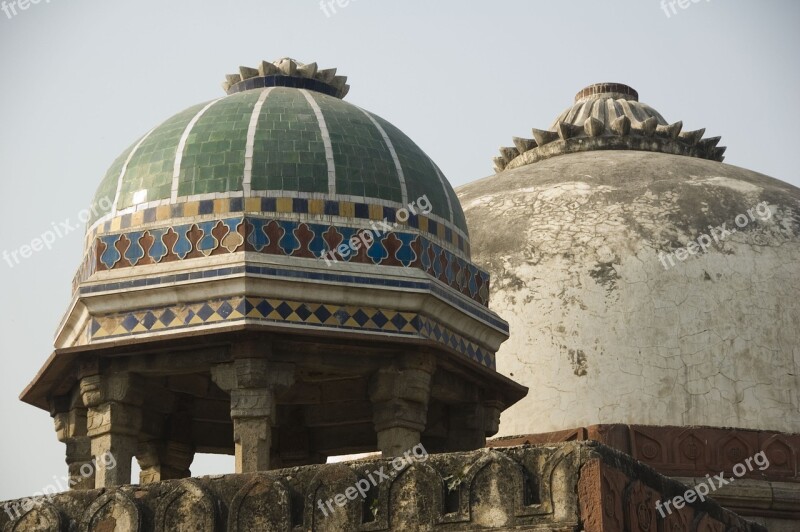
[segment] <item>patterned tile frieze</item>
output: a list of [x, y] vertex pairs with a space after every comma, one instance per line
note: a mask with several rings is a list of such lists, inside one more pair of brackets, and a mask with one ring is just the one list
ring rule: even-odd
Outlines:
[[369, 307], [346, 306], [254, 297], [237, 296], [237, 297], [140, 310], [92, 317], [88, 333], [90, 342], [224, 323], [228, 324], [245, 321], [292, 325], [344, 330], [355, 330], [423, 338], [431, 340], [484, 366], [494, 370], [496, 366], [495, 354], [445, 327], [434, 320], [416, 313]]
[[442, 284], [432, 279], [427, 281], [413, 280], [405, 280], [387, 277], [372, 277], [341, 273], [333, 269], [329, 272], [307, 271], [283, 267], [250, 264], [245, 266], [234, 266], [142, 278], [124, 280], [78, 287], [78, 291], [81, 296], [86, 296], [119, 291], [161, 286], [204, 279], [208, 280], [245, 275], [261, 278], [282, 279], [294, 279], [304, 281], [319, 281], [332, 283], [397, 289], [415, 291], [426, 291], [471, 316], [488, 324], [498, 330], [508, 334], [509, 330], [508, 324], [484, 306], [473, 303]]
[[[214, 219], [165, 227], [103, 235], [98, 237], [91, 249], [94, 260], [91, 268], [82, 267], [78, 282], [86, 279], [95, 271], [104, 271], [246, 251], [274, 255], [318, 259], [331, 267], [340, 262], [347, 262], [421, 269], [447, 286], [484, 305], [488, 305], [489, 291], [489, 274], [441, 246], [418, 234], [400, 231], [382, 232], [380, 226], [375, 225], [375, 231], [326, 224], [253, 217], [238, 216], [229, 218]], [[339, 250], [355, 237], [361, 244], [357, 251], [345, 253]]]
[[110, 219], [95, 227], [90, 237], [117, 232], [159, 222], [172, 222], [176, 219], [210, 215], [257, 213], [261, 215], [293, 215], [301, 217], [337, 217], [378, 222], [383, 220], [416, 229], [438, 240], [443, 245], [463, 256], [469, 256], [470, 251], [469, 242], [464, 233], [454, 230], [443, 223], [439, 217], [408, 212], [408, 220], [402, 222], [402, 216], [398, 219], [398, 208], [377, 203], [366, 203], [354, 201], [317, 199], [302, 197], [254, 197], [244, 198], [240, 196], [223, 198], [188, 201], [166, 205], [154, 206]]

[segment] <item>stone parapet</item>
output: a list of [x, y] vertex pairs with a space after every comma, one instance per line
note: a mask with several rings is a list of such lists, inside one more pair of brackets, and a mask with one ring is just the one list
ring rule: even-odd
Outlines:
[[[750, 523], [708, 499], [687, 505], [680, 513], [661, 520], [654, 503], [686, 493], [687, 487], [612, 449], [593, 442], [488, 449], [464, 453], [414, 455], [398, 470], [396, 460], [368, 460], [339, 464], [307, 466], [261, 473], [196, 478], [117, 488], [59, 494], [26, 511], [24, 501], [6, 502], [7, 512], [0, 512], [0, 529], [9, 531], [38, 530], [193, 530], [216, 531], [438, 530], [449, 531], [490, 530], [604, 531], [633, 530], [657, 530], [680, 523], [680, 530], [714, 530], [765, 531], [762, 526]], [[361, 485], [365, 498], [352, 490]], [[325, 511], [327, 501], [332, 501], [333, 512]]]

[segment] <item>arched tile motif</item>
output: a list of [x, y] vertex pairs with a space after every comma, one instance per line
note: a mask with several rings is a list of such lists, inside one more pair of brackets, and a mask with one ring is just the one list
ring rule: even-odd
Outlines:
[[213, 234], [213, 230], [217, 223], [216, 219], [211, 221], [198, 222], [197, 226], [202, 233], [202, 237], [197, 241], [197, 249], [207, 256], [211, 254], [213, 250], [220, 244]]
[[370, 243], [367, 252], [367, 256], [371, 259], [374, 264], [381, 264], [384, 260], [388, 258], [389, 254], [382, 241], [380, 238], [374, 238], [374, 233], [369, 233], [373, 235], [374, 240]]
[[153, 262], [158, 263], [167, 255], [168, 249], [163, 239], [168, 229], [163, 228], [161, 229], [153, 229], [149, 231], [154, 240], [152, 245], [148, 251], [148, 255], [153, 259]]
[[405, 233], [396, 233], [399, 239], [403, 242], [403, 246], [398, 251], [397, 258], [407, 267], [420, 267], [421, 263], [421, 243], [423, 239], [417, 235]]
[[478, 273], [474, 267], [468, 265], [469, 273], [470, 271], [468, 286], [469, 295], [474, 298], [477, 298], [479, 287], [479, 279]]
[[127, 234], [130, 244], [124, 254], [125, 257], [132, 266], [135, 266], [145, 254], [140, 241], [144, 233], [143, 231], [136, 231]]
[[421, 265], [424, 272], [430, 273], [433, 261], [433, 252], [431, 248], [432, 244], [426, 239], [421, 241]]
[[290, 254], [292, 256], [310, 258], [316, 257], [310, 249], [310, 244], [316, 236], [307, 223], [300, 223], [293, 229], [293, 233], [298, 245]]
[[344, 237], [336, 226], [330, 226], [323, 234], [323, 238], [325, 242], [325, 253], [335, 252], [339, 245], [341, 245], [344, 241]]
[[244, 238], [239, 231], [243, 224], [243, 218], [236, 218], [221, 220], [215, 230], [219, 230], [220, 237], [218, 238], [220, 242], [220, 246], [224, 248], [229, 253], [234, 253], [241, 247], [244, 242]]
[[[357, 229], [349, 227], [337, 227], [337, 230], [342, 237], [342, 240], [340, 246], [343, 244], [348, 245], [352, 238], [356, 237]], [[348, 262], [352, 259], [354, 255], [352, 251], [345, 256], [337, 253], [337, 259], [342, 260]]]
[[247, 232], [247, 241], [254, 251], [261, 252], [270, 242], [269, 238], [264, 230], [268, 221], [260, 218], [254, 218], [246, 220]]
[[295, 235], [295, 231], [298, 226], [297, 222], [285, 221], [279, 221], [277, 222], [283, 230], [283, 237], [279, 240], [278, 244], [283, 251], [285, 255], [292, 255], [296, 250], [300, 249], [300, 242]]
[[314, 235], [313, 239], [308, 243], [308, 249], [313, 257], [319, 257], [325, 253], [328, 249], [326, 241], [324, 237], [325, 232], [329, 229], [329, 226], [318, 224], [309, 224], [309, 227]]
[[264, 226], [264, 231], [268, 238], [268, 243], [264, 248], [262, 252], [269, 254], [286, 255], [286, 251], [281, 247], [280, 242], [285, 234], [285, 230], [277, 220], [271, 220]]
[[174, 231], [178, 237], [172, 249], [173, 253], [181, 260], [185, 258], [192, 250], [192, 245], [188, 238], [188, 234], [192, 227], [192, 224], [187, 224], [174, 227]]
[[432, 272], [434, 277], [441, 280], [444, 271], [442, 257], [442, 248], [435, 244], [431, 244], [432, 256]]
[[100, 262], [108, 269], [112, 269], [117, 264], [121, 258], [121, 255], [115, 246], [116, 242], [120, 239], [120, 235], [106, 235], [99, 237], [100, 244], [105, 247], [104, 248], [99, 257]]

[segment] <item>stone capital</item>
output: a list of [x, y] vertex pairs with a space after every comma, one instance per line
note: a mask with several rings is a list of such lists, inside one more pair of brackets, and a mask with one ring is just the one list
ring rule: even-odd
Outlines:
[[87, 413], [86, 409], [74, 409], [66, 412], [56, 413], [53, 415], [54, 425], [58, 440], [64, 444], [75, 438], [86, 436], [87, 432]]
[[424, 431], [427, 420], [427, 403], [418, 403], [399, 399], [373, 404], [373, 421], [375, 428], [378, 432], [391, 428], [401, 427], [420, 432]]
[[116, 374], [98, 374], [82, 378], [80, 382], [80, 393], [83, 405], [87, 407], [95, 407], [107, 402], [115, 402], [141, 406], [144, 396], [140, 384], [140, 379], [136, 376], [129, 373], [118, 373]]
[[427, 404], [430, 395], [431, 373], [415, 369], [402, 370], [393, 368], [378, 370], [371, 380], [369, 386], [370, 399], [375, 403], [399, 399]]
[[483, 429], [486, 436], [494, 436], [499, 430], [501, 413], [505, 409], [505, 405], [499, 401], [485, 401], [483, 404]]
[[111, 433], [125, 435], [138, 436], [140, 430], [142, 419], [142, 413], [139, 407], [116, 402], [105, 402], [96, 407], [93, 407], [88, 410], [87, 421], [87, 434], [91, 437], [95, 437]]
[[264, 359], [247, 358], [249, 359], [238, 359], [232, 362], [211, 367], [212, 380], [223, 390], [229, 392], [236, 389], [247, 388], [264, 388], [275, 390], [290, 387], [294, 382], [294, 366], [285, 364], [276, 364]]

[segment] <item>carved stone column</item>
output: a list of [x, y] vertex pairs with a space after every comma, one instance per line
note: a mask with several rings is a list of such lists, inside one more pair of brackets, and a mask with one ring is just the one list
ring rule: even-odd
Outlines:
[[453, 451], [468, 451], [485, 447], [486, 437], [496, 434], [499, 429], [499, 418], [503, 408], [501, 403], [497, 401], [485, 401], [481, 403], [468, 403], [451, 407], [447, 440], [449, 449]]
[[191, 444], [174, 441], [150, 441], [139, 445], [136, 457], [140, 467], [140, 484], [147, 484], [167, 480], [187, 478], [191, 476], [190, 467], [194, 457], [194, 448]]
[[142, 437], [139, 442], [136, 457], [140, 467], [139, 484], [146, 484], [168, 480], [191, 477], [190, 467], [194, 457], [195, 448], [192, 438], [192, 420], [189, 406], [192, 400], [184, 396], [179, 397], [160, 388], [152, 386], [148, 388], [146, 404], [149, 408], [143, 412]]
[[91, 444], [87, 431], [87, 410], [83, 406], [78, 388], [70, 396], [56, 398], [51, 404], [51, 414], [53, 418], [58, 439], [66, 445], [66, 462], [68, 466], [69, 488], [75, 490], [85, 490], [94, 489], [95, 483], [95, 469], [92, 463]]
[[94, 375], [81, 379], [80, 388], [83, 404], [88, 408], [87, 423], [87, 433], [91, 440], [91, 453], [95, 462], [95, 488], [102, 488], [130, 484], [131, 480], [131, 460], [136, 453], [141, 423], [141, 394], [135, 386], [137, 380], [130, 373], [107, 375]]
[[219, 365], [212, 368], [212, 377], [219, 387], [231, 394], [231, 416], [234, 428], [236, 474], [268, 470], [270, 466], [270, 453], [272, 442], [272, 431], [276, 423], [276, 405], [275, 392], [281, 388], [290, 386], [294, 381], [294, 370], [292, 366], [272, 364], [264, 359], [238, 359], [231, 363]]
[[435, 370], [435, 362], [432, 356], [424, 355], [407, 355], [402, 357], [397, 366], [379, 370], [373, 377], [369, 386], [369, 393], [373, 406], [373, 420], [377, 434], [378, 447], [384, 458], [400, 456], [419, 443], [427, 421], [427, 412], [430, 395], [431, 378]]

